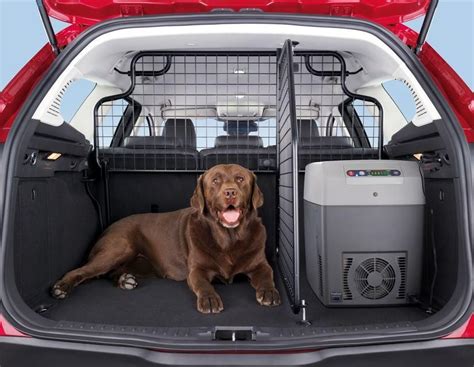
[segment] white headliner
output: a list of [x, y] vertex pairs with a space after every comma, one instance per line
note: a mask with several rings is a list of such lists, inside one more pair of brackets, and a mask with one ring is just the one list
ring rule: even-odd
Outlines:
[[424, 107], [426, 114], [418, 115], [412, 121], [417, 125], [423, 125], [441, 117], [411, 72], [392, 50], [374, 35], [362, 31], [331, 28], [270, 24], [231, 24], [220, 25], [168, 26], [162, 27], [136, 28], [113, 31], [96, 38], [79, 53], [54, 84], [36, 111], [33, 117], [49, 124], [58, 125], [63, 122], [62, 117], [48, 114], [48, 110], [64, 86], [72, 80], [84, 78], [105, 86], [115, 87], [124, 90], [128, 88], [130, 78], [113, 71], [114, 67], [124, 70], [129, 70], [129, 62], [134, 53], [143, 50], [226, 50], [258, 51], [273, 50], [281, 47], [287, 38], [299, 42], [297, 50], [327, 50], [345, 52], [348, 70], [354, 70], [363, 65], [364, 71], [351, 77], [348, 83], [349, 89], [356, 91], [361, 88], [376, 86], [385, 81], [395, 79], [405, 80], [410, 84]]

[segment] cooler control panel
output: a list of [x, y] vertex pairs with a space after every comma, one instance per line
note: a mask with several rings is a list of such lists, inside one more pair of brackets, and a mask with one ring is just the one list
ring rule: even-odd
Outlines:
[[372, 170], [362, 169], [352, 169], [346, 171], [346, 175], [349, 177], [397, 177], [401, 176], [401, 171], [396, 169], [376, 169]]

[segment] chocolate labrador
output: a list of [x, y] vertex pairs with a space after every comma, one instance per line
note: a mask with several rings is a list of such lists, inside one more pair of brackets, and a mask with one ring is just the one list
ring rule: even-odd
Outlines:
[[265, 257], [266, 231], [256, 210], [263, 205], [263, 196], [257, 184], [255, 174], [238, 165], [230, 164], [214, 166], [199, 177], [195, 191], [191, 199], [191, 207], [168, 213], [154, 213], [133, 215], [120, 220], [110, 226], [102, 235], [91, 251], [86, 265], [69, 272], [52, 287], [52, 295], [59, 299], [65, 298], [73, 288], [88, 279], [109, 273], [122, 289], [134, 289], [137, 285], [137, 278], [153, 275], [178, 281], [187, 280], [188, 285], [197, 297], [197, 310], [203, 313], [220, 313], [223, 309], [223, 302], [211, 283], [216, 278], [229, 283], [236, 274], [246, 274], [256, 291], [256, 299], [261, 305], [270, 306], [280, 305], [280, 297], [273, 280], [273, 272]]

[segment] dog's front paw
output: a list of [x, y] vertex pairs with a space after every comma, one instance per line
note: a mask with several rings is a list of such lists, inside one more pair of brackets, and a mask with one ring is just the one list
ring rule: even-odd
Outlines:
[[261, 288], [263, 289], [258, 289], [256, 293], [256, 298], [259, 304], [266, 306], [276, 306], [281, 304], [281, 301], [279, 293], [277, 289], [275, 288]]
[[131, 290], [137, 287], [138, 283], [134, 275], [128, 273], [124, 273], [119, 277], [118, 282], [118, 286], [122, 289], [127, 290]]
[[71, 291], [72, 290], [72, 286], [65, 282], [60, 280], [61, 281], [56, 282], [52, 288], [51, 290], [51, 294], [54, 298], [58, 299], [62, 299], [66, 298]]
[[212, 293], [210, 294], [205, 294], [198, 296], [197, 303], [197, 308], [199, 312], [207, 314], [212, 313], [218, 313], [224, 310], [222, 301], [220, 297], [217, 293]]

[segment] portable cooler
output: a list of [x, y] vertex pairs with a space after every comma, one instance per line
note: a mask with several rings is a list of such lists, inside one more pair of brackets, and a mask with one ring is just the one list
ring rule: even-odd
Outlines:
[[306, 166], [304, 197], [306, 271], [310, 285], [323, 304], [329, 306], [359, 306], [400, 304], [409, 303], [410, 296], [419, 294], [422, 264], [424, 196], [420, 172], [417, 162], [382, 160], [352, 160], [348, 161], [333, 161], [312, 163]]

